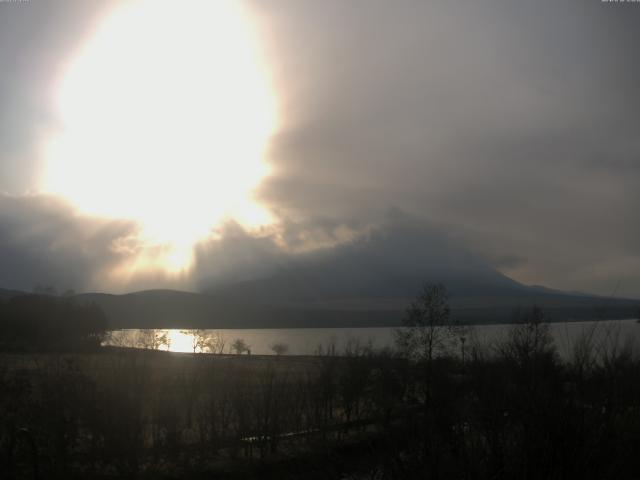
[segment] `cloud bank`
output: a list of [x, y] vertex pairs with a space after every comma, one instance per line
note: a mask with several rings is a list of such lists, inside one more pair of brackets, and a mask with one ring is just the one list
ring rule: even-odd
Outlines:
[[[0, 80], [0, 125], [0, 189], [13, 194], [0, 198], [0, 257], [3, 263], [1, 285], [27, 288], [38, 282], [53, 282], [61, 288], [121, 290], [134, 287], [169, 286], [200, 289], [268, 274], [298, 255], [316, 248], [335, 248], [369, 235], [373, 228], [389, 229], [388, 212], [395, 207], [417, 225], [435, 225], [439, 235], [457, 241], [471, 255], [522, 282], [608, 294], [619, 284], [618, 295], [640, 296], [640, 136], [638, 130], [640, 67], [636, 60], [639, 37], [640, 8], [633, 4], [545, 0], [534, 2], [483, 0], [470, 3], [448, 2], [325, 1], [274, 0], [245, 2], [255, 19], [278, 94], [282, 123], [267, 152], [272, 173], [259, 187], [255, 195], [277, 220], [266, 231], [249, 233], [232, 224], [220, 227], [215, 237], [198, 245], [193, 272], [178, 279], [152, 273], [117, 285], [104, 274], [133, 253], [122, 246], [135, 236], [135, 224], [80, 217], [55, 199], [20, 195], [32, 186], [37, 172], [37, 146], [40, 129], [51, 126], [45, 92], [53, 76], [101, 11], [95, 3], [80, 10], [77, 3], [60, 3], [64, 8], [50, 10], [30, 2], [24, 10], [0, 4], [0, 57], [11, 73]], [[34, 31], [27, 39], [19, 32]]]
[[616, 6], [605, 2], [536, 2], [477, 1], [472, 3], [404, 2], [392, 5], [385, 1], [315, 3], [290, 1], [273, 2], [262, 10], [277, 81], [282, 84], [284, 117], [289, 120], [273, 144], [270, 157], [276, 173], [260, 190], [264, 201], [295, 219], [326, 216], [353, 218], [394, 205], [423, 218], [441, 223], [506, 272], [526, 282], [609, 293], [619, 281], [624, 294], [640, 294], [640, 231], [637, 210], [640, 205], [640, 145], [638, 134], [640, 68], [634, 58], [639, 35], [640, 10], [631, 4]]

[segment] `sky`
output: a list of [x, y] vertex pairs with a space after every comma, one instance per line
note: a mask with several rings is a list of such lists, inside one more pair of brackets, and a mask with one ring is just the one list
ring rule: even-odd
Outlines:
[[[0, 1], [0, 287], [30, 289], [37, 284], [50, 284], [59, 289], [121, 291], [166, 287], [203, 291], [211, 285], [268, 275], [288, 260], [373, 239], [376, 232], [397, 228], [395, 218], [429, 228], [402, 229], [448, 239], [467, 252], [451, 262], [468, 262], [471, 255], [521, 283], [610, 295], [640, 297], [640, 124], [639, 3], [567, 0], [446, 2], [428, 1], [247, 0], [239, 3], [278, 113], [259, 154], [268, 172], [242, 188], [268, 217], [259, 224], [245, 224], [231, 213], [222, 217], [217, 210], [222, 197], [209, 196], [200, 178], [222, 178], [215, 188], [241, 189], [227, 173], [236, 170], [240, 155], [189, 157], [188, 139], [168, 130], [146, 132], [156, 143], [154, 150], [126, 151], [127, 108], [112, 120], [113, 132], [99, 132], [118, 146], [118, 151], [95, 141], [82, 149], [82, 166], [59, 170], [58, 175], [94, 190], [103, 188], [125, 200], [125, 209], [106, 216], [88, 210], [82, 197], [70, 198], [41, 186], [48, 163], [47, 142], [66, 128], [57, 103], [59, 81], [107, 19], [124, 1]], [[194, 242], [191, 263], [178, 271], [148, 262], [171, 248], [161, 240], [151, 241], [132, 212], [161, 170], [185, 180], [154, 204], [170, 230], [179, 230], [177, 220], [198, 216], [209, 229]], [[203, 62], [210, 45], [220, 63], [244, 55], [231, 39], [188, 36], [187, 16], [177, 14], [160, 25], [167, 42], [144, 47], [165, 50], [142, 52], [139, 64], [102, 72], [102, 76], [135, 83], [148, 63], [193, 56]], [[176, 121], [169, 105], [180, 105], [198, 72], [180, 63], [165, 68], [184, 72], [185, 87], [162, 95], [151, 117]], [[229, 62], [219, 71], [232, 72], [220, 98], [244, 99], [248, 91], [234, 92], [235, 84], [253, 88]], [[148, 10], [133, 25], [132, 45], [149, 36], [155, 10]], [[207, 111], [181, 110], [180, 124], [190, 131], [208, 123]], [[260, 112], [258, 107], [241, 109], [230, 125], [253, 125]], [[228, 138], [225, 123], [203, 134], [214, 146]], [[231, 136], [224, 152], [243, 151], [246, 142]], [[128, 170], [112, 176], [104, 173], [117, 167], [116, 155], [126, 159]], [[185, 148], [168, 167], [162, 149]], [[215, 110], [195, 89], [189, 100]], [[172, 2], [170, 8], [187, 10], [196, 3]], [[440, 244], [425, 239], [425, 249]], [[91, 125], [97, 115], [80, 121]], [[103, 179], [88, 178], [98, 170]]]

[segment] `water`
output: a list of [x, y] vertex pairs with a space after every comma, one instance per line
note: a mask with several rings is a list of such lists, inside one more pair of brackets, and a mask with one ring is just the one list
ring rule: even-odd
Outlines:
[[[393, 346], [395, 327], [381, 327], [379, 328], [309, 328], [287, 329], [236, 329], [202, 330], [166, 329], [158, 330], [119, 330], [111, 332], [103, 345], [143, 348], [152, 348], [177, 352], [198, 352], [235, 353], [239, 350], [248, 353], [260, 355], [272, 355], [280, 344], [284, 354], [295, 355], [314, 355], [320, 346], [324, 349], [335, 348], [336, 353], [342, 353], [348, 344], [372, 345], [375, 349]], [[551, 332], [560, 355], [566, 357], [579, 339], [585, 335], [593, 335], [595, 346], [620, 346], [627, 342], [640, 343], [640, 323], [633, 319], [629, 320], [575, 322], [557, 323], [550, 324]], [[472, 328], [465, 334], [468, 344], [475, 341], [483, 345], [490, 345], [505, 339], [512, 325], [480, 325]]]

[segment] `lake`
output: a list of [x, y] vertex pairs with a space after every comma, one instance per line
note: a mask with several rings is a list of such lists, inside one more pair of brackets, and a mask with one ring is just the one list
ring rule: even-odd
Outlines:
[[[336, 353], [341, 354], [348, 345], [358, 344], [363, 345], [371, 344], [376, 349], [393, 346], [395, 327], [381, 327], [379, 328], [308, 328], [286, 329], [229, 329], [207, 330], [172, 329], [141, 329], [119, 330], [111, 331], [102, 345], [141, 348], [151, 348], [176, 352], [198, 352], [233, 353], [244, 348], [245, 353], [260, 355], [271, 355], [279, 347], [284, 354], [295, 355], [312, 355], [317, 353], [319, 349], [335, 348]], [[561, 357], [566, 357], [577, 340], [586, 335], [591, 335], [597, 345], [621, 345], [629, 341], [639, 346], [640, 334], [640, 324], [635, 319], [622, 320], [550, 323], [551, 332]], [[474, 342], [489, 346], [505, 338], [513, 325], [481, 325], [472, 327], [465, 335], [468, 345]]]

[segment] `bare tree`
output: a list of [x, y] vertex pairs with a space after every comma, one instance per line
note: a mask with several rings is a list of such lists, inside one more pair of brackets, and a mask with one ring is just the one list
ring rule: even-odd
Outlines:
[[272, 350], [274, 354], [278, 356], [285, 355], [289, 350], [289, 345], [285, 343], [281, 342], [276, 342], [270, 346], [271, 351]]
[[147, 347], [145, 342], [146, 334], [142, 334], [143, 330], [113, 330], [106, 333], [103, 343], [105, 345], [122, 348], [152, 348], [148, 346]]
[[226, 343], [225, 339], [220, 332], [215, 332], [205, 329], [190, 329], [186, 330], [181, 330], [182, 333], [191, 337], [191, 346], [193, 353], [223, 353]]
[[170, 342], [167, 331], [156, 329], [145, 329], [138, 332], [137, 345], [140, 348], [159, 350], [163, 346], [169, 347]]
[[237, 354], [242, 354], [242, 353], [250, 351], [249, 348], [248, 344], [242, 339], [240, 338], [236, 338], [231, 345], [232, 350]]
[[519, 321], [509, 332], [507, 341], [498, 346], [498, 351], [503, 357], [520, 364], [526, 364], [532, 360], [555, 355], [556, 351], [549, 325], [546, 320], [543, 310], [537, 306], [533, 306], [530, 310], [523, 313], [518, 313]]
[[401, 352], [409, 358], [431, 362], [436, 354], [449, 348], [458, 336], [457, 331], [459, 327], [452, 321], [448, 301], [448, 292], [442, 284], [426, 284], [418, 297], [409, 306], [403, 320], [403, 327], [396, 331], [396, 344]]
[[206, 347], [209, 353], [219, 354], [223, 353], [226, 345], [226, 341], [223, 335], [219, 332], [213, 332], [215, 333], [210, 333], [207, 337], [206, 343]]
[[194, 329], [186, 331], [192, 338], [192, 347], [193, 353], [199, 352], [202, 353], [204, 352], [208, 345], [209, 333], [206, 329]]

